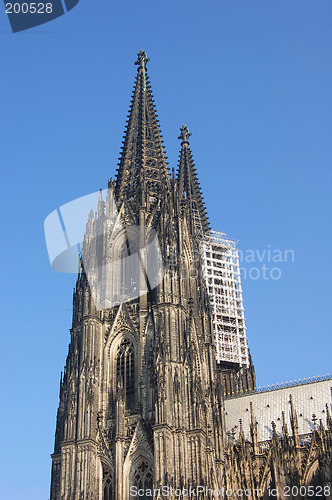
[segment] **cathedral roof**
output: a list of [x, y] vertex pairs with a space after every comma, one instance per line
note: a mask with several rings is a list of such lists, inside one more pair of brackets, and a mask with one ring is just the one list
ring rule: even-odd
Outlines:
[[239, 419], [241, 418], [243, 425], [245, 435], [248, 439], [250, 435], [250, 406], [251, 404], [258, 424], [258, 442], [265, 441], [271, 438], [272, 432], [271, 422], [275, 421], [277, 432], [281, 435], [283, 431], [283, 426], [285, 422], [289, 428], [292, 428], [292, 421], [295, 421], [298, 428], [299, 435], [308, 435], [314, 428], [312, 417], [313, 414], [328, 421], [326, 427], [329, 425], [329, 412], [331, 397], [331, 376], [328, 375], [324, 377], [319, 377], [311, 382], [288, 385], [282, 385], [278, 388], [259, 392], [244, 393], [225, 398], [225, 420], [226, 430], [230, 431], [235, 425], [239, 425]]

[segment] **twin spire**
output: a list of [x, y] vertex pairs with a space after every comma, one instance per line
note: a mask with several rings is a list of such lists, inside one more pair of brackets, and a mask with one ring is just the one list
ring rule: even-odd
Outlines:
[[[138, 67], [124, 138], [116, 180], [115, 189], [116, 198], [120, 201], [124, 199], [129, 200], [138, 207], [146, 206], [147, 199], [154, 201], [166, 201], [171, 192], [172, 187], [169, 173], [159, 124], [147, 71], [147, 64], [149, 60], [144, 50], [141, 50], [135, 63]], [[209, 232], [209, 226], [197, 175], [189, 145], [189, 138], [191, 134], [184, 124], [180, 130], [181, 150], [176, 184], [179, 198], [188, 208], [193, 220], [193, 226], [199, 232]]]
[[130, 200], [139, 207], [145, 205], [148, 197], [162, 200], [170, 189], [170, 181], [162, 139], [151, 89], [146, 69], [148, 59], [145, 52], [141, 50], [135, 63], [138, 67], [122, 148], [115, 189], [116, 195], [118, 200], [126, 199]]
[[208, 219], [198, 178], [197, 173], [189, 145], [189, 137], [192, 135], [189, 131], [187, 126], [184, 124], [180, 130], [181, 134], [178, 138], [181, 139], [181, 148], [177, 178], [178, 194], [181, 200], [182, 200], [186, 203], [190, 213], [193, 225], [192, 229], [196, 234], [201, 235], [209, 232], [209, 226]]

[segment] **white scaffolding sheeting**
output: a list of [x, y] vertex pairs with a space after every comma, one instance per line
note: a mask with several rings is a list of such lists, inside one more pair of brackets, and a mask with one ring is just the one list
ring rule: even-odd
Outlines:
[[224, 361], [235, 363], [241, 366], [249, 366], [249, 358], [243, 304], [238, 251], [236, 247], [237, 241], [230, 239], [226, 234], [214, 231], [201, 239], [201, 251], [203, 263], [203, 271], [213, 312], [213, 322], [216, 338], [217, 362]]

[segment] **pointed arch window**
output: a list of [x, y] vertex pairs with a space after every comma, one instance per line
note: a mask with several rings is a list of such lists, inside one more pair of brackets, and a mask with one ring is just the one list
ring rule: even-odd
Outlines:
[[125, 400], [127, 409], [133, 409], [135, 405], [135, 376], [134, 349], [132, 344], [128, 339], [124, 339], [118, 348], [117, 355], [116, 365], [117, 373], [117, 386], [123, 388], [125, 392]]
[[113, 484], [112, 477], [111, 473], [107, 470], [103, 468], [103, 500], [113, 500]]
[[127, 239], [123, 244], [120, 253], [119, 257], [120, 269], [120, 274], [119, 291], [122, 298], [126, 297], [125, 301], [130, 299], [131, 297], [135, 298], [137, 292], [138, 274], [139, 272], [137, 252], [138, 251], [137, 238], [136, 234], [129, 234]]
[[[132, 479], [133, 480], [133, 484], [136, 488], [142, 492], [144, 492], [143, 496], [140, 494], [140, 499], [147, 500], [151, 499], [151, 491], [153, 491], [153, 476], [151, 468], [147, 463], [148, 462], [143, 461], [139, 465], [134, 472]], [[135, 498], [132, 495], [131, 498]]]

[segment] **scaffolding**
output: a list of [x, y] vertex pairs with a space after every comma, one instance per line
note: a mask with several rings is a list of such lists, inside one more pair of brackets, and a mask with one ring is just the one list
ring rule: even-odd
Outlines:
[[212, 231], [200, 239], [200, 245], [204, 275], [211, 305], [213, 310], [213, 324], [216, 338], [217, 362], [223, 361], [235, 363], [241, 366], [249, 367], [249, 355], [246, 334], [241, 282], [238, 251], [236, 247], [237, 242], [223, 233]]

